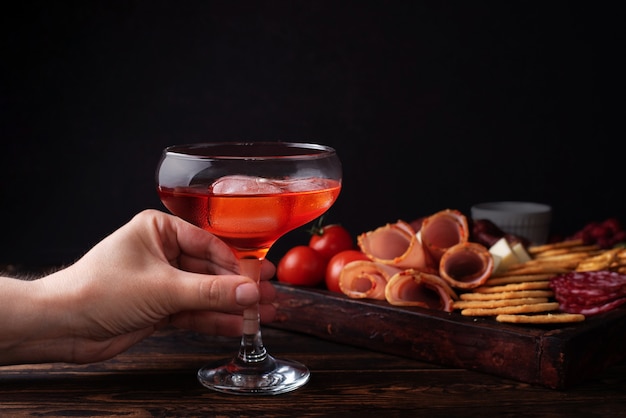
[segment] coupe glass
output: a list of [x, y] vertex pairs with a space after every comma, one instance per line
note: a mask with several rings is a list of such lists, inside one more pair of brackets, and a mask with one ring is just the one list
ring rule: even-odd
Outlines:
[[[317, 218], [329, 209], [340, 193], [342, 176], [341, 163], [334, 149], [322, 145], [307, 143], [267, 142], [238, 143], [234, 142], [218, 142], [170, 146], [164, 150], [157, 171], [158, 192], [162, 202], [172, 213], [218, 236], [234, 251], [240, 262], [241, 274], [259, 281], [261, 262], [275, 241], [288, 232]], [[263, 345], [257, 305], [243, 313], [243, 333], [238, 354], [224, 364], [203, 366], [198, 372], [198, 379], [204, 386], [221, 392], [237, 394], [279, 394], [297, 389], [308, 381], [310, 374], [306, 366], [293, 361], [275, 358], [268, 353]]]

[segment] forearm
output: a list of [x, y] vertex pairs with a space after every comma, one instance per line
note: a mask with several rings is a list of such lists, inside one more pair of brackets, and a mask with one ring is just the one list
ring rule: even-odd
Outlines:
[[43, 283], [38, 280], [23, 280], [6, 277], [0, 277], [0, 365], [48, 362], [53, 361], [61, 361], [59, 354], [64, 349], [58, 345], [67, 340], [58, 337], [60, 333], [56, 319], [57, 314], [53, 306], [51, 295], [47, 292]]

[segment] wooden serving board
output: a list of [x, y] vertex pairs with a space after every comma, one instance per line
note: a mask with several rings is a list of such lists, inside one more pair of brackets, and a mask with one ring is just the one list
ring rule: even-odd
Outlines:
[[276, 283], [278, 310], [277, 320], [269, 326], [276, 328], [300, 332], [325, 339], [441, 365], [468, 369], [556, 389], [564, 389], [595, 375], [607, 367], [626, 359], [626, 308], [622, 308], [575, 323], [544, 326], [499, 323], [489, 317], [466, 317], [457, 312], [450, 313], [417, 308], [395, 307], [384, 301], [353, 299], [337, 293]]

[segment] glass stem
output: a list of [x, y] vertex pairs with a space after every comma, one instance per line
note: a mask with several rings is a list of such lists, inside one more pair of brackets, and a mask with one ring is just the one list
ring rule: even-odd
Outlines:
[[[256, 304], [254, 307], [244, 310], [243, 317], [243, 332], [239, 352], [236, 361], [240, 364], [257, 368], [267, 368], [268, 370], [273, 368], [272, 360], [263, 345], [260, 325], [259, 304]], [[260, 280], [260, 272], [262, 260], [253, 258], [240, 259], [241, 274], [255, 280], [258, 286]]]

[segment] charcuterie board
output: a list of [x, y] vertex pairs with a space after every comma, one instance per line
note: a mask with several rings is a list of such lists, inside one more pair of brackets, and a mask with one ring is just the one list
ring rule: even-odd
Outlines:
[[579, 323], [552, 325], [527, 325], [499, 323], [490, 317], [466, 317], [457, 312], [448, 312], [393, 306], [384, 301], [356, 299], [328, 291], [276, 283], [278, 310], [277, 318], [271, 327], [300, 332], [329, 340], [445, 366], [460, 367], [555, 389], [565, 389], [597, 374], [610, 365], [626, 360], [626, 308], [622, 307], [609, 312], [588, 318]]

